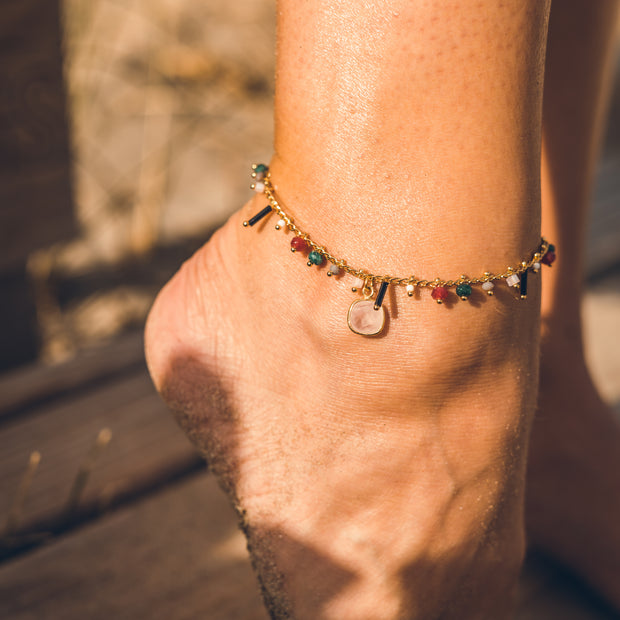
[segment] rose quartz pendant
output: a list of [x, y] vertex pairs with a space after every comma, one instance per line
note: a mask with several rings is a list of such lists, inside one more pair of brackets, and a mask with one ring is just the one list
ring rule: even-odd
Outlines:
[[372, 299], [356, 300], [350, 306], [347, 319], [349, 328], [356, 334], [368, 336], [376, 335], [382, 331], [385, 321], [385, 311], [382, 305], [375, 310], [375, 303]]

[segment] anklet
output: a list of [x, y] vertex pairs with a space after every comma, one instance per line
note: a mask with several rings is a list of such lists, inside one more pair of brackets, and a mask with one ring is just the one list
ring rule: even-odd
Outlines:
[[[365, 270], [349, 266], [345, 260], [335, 257], [324, 247], [315, 242], [295, 224], [292, 218], [286, 213], [277, 199], [270, 178], [269, 168], [264, 164], [254, 164], [252, 175], [255, 181], [250, 188], [265, 195], [269, 203], [265, 208], [248, 220], [243, 222], [244, 227], [250, 227], [275, 211], [279, 218], [274, 228], [290, 231], [295, 235], [290, 242], [291, 251], [307, 255], [307, 266], [321, 266], [328, 263], [327, 276], [338, 277], [346, 273], [356, 278], [352, 288], [353, 292], [361, 291], [363, 298], [354, 301], [349, 308], [347, 318], [349, 328], [359, 335], [372, 336], [381, 332], [385, 323], [385, 312], [383, 301], [389, 285], [404, 286], [409, 297], [413, 296], [416, 289], [430, 288], [430, 297], [440, 304], [451, 300], [450, 289], [454, 289], [457, 297], [464, 301], [468, 300], [477, 284], [489, 297], [494, 294], [495, 282], [504, 280], [509, 287], [518, 289], [520, 299], [527, 299], [528, 272], [538, 273], [542, 264], [551, 266], [556, 257], [554, 245], [542, 238], [539, 246], [530, 258], [513, 267], [508, 267], [504, 273], [496, 274], [486, 272], [480, 277], [472, 278], [462, 275], [457, 279], [447, 281], [440, 278], [429, 280], [414, 276], [400, 277], [373, 274]], [[378, 293], [374, 290], [378, 284]]]

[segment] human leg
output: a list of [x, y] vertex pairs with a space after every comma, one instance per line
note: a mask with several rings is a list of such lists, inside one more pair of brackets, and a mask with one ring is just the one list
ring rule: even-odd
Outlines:
[[[534, 406], [538, 372], [539, 280], [533, 275], [527, 301], [518, 300], [505, 285], [497, 293], [438, 308], [425, 290], [411, 300], [395, 289], [389, 296], [390, 326], [381, 338], [367, 339], [348, 331], [345, 313], [352, 299], [350, 278], [328, 279], [288, 251], [288, 238], [268, 225], [246, 230], [240, 223], [265, 205], [257, 196], [190, 260], [160, 294], [147, 325], [147, 357], [154, 381], [205, 455], [237, 507], [273, 618], [507, 618], [523, 551], [522, 511], [527, 437]], [[501, 271], [530, 255], [539, 243], [540, 137], [543, 65], [548, 6], [540, 0], [466, 3], [388, 1], [380, 3], [282, 0], [279, 4], [275, 155], [270, 169], [280, 197], [308, 233], [350, 263], [374, 272], [447, 278]]]
[[613, 60], [614, 34], [618, 21], [618, 0], [591, 2], [585, 0], [569, 0], [552, 4], [546, 66], [543, 113], [542, 218], [544, 231], [558, 244], [559, 256], [557, 263], [543, 274], [541, 380], [539, 409], [533, 426], [528, 479], [528, 532], [532, 543], [544, 548], [568, 564], [620, 607], [620, 426], [607, 406], [601, 400], [591, 380], [584, 359], [580, 311], [584, 273], [585, 231], [595, 169], [606, 112]]

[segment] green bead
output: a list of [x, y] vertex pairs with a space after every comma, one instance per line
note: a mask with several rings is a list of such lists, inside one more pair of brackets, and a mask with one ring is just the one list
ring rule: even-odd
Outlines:
[[465, 283], [463, 283], [456, 286], [456, 294], [460, 297], [468, 297], [472, 294], [472, 289], [470, 285]]
[[254, 168], [254, 172], [259, 173], [263, 173], [267, 172], [268, 168], [268, 166], [264, 164], [259, 164]]
[[548, 251], [551, 252], [555, 252], [556, 250], [555, 245], [550, 243], [548, 246]]
[[320, 265], [324, 262], [324, 258], [322, 254], [316, 251], [311, 251], [308, 256], [308, 262], [318, 266], [319, 265]]

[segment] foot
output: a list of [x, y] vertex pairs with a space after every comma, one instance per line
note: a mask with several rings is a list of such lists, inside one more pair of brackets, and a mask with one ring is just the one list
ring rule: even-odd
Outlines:
[[[287, 233], [273, 231], [273, 220], [246, 230], [240, 222], [265, 206], [257, 198], [236, 215], [186, 264], [160, 294], [150, 314], [146, 332], [147, 361], [155, 384], [192, 440], [203, 450], [210, 466], [237, 509], [269, 611], [273, 618], [365, 620], [453, 618], [461, 620], [510, 618], [513, 593], [523, 554], [522, 507], [525, 469], [524, 454], [536, 389], [537, 354], [535, 345], [538, 331], [538, 294], [534, 284], [527, 303], [513, 300], [508, 289], [491, 298], [439, 308], [425, 291], [411, 301], [399, 290], [388, 296], [391, 321], [383, 337], [367, 338], [351, 333], [346, 324], [347, 307], [354, 299], [349, 276], [326, 279], [324, 270], [306, 267], [304, 258], [289, 252]], [[360, 232], [360, 247], [373, 245]]]
[[544, 337], [542, 342], [540, 401], [532, 432], [528, 471], [528, 484], [526, 517], [529, 542], [555, 556], [588, 582], [620, 611], [620, 425], [616, 416], [601, 400], [586, 368], [579, 339], [568, 336], [555, 337], [559, 330], [554, 329], [552, 337]]

